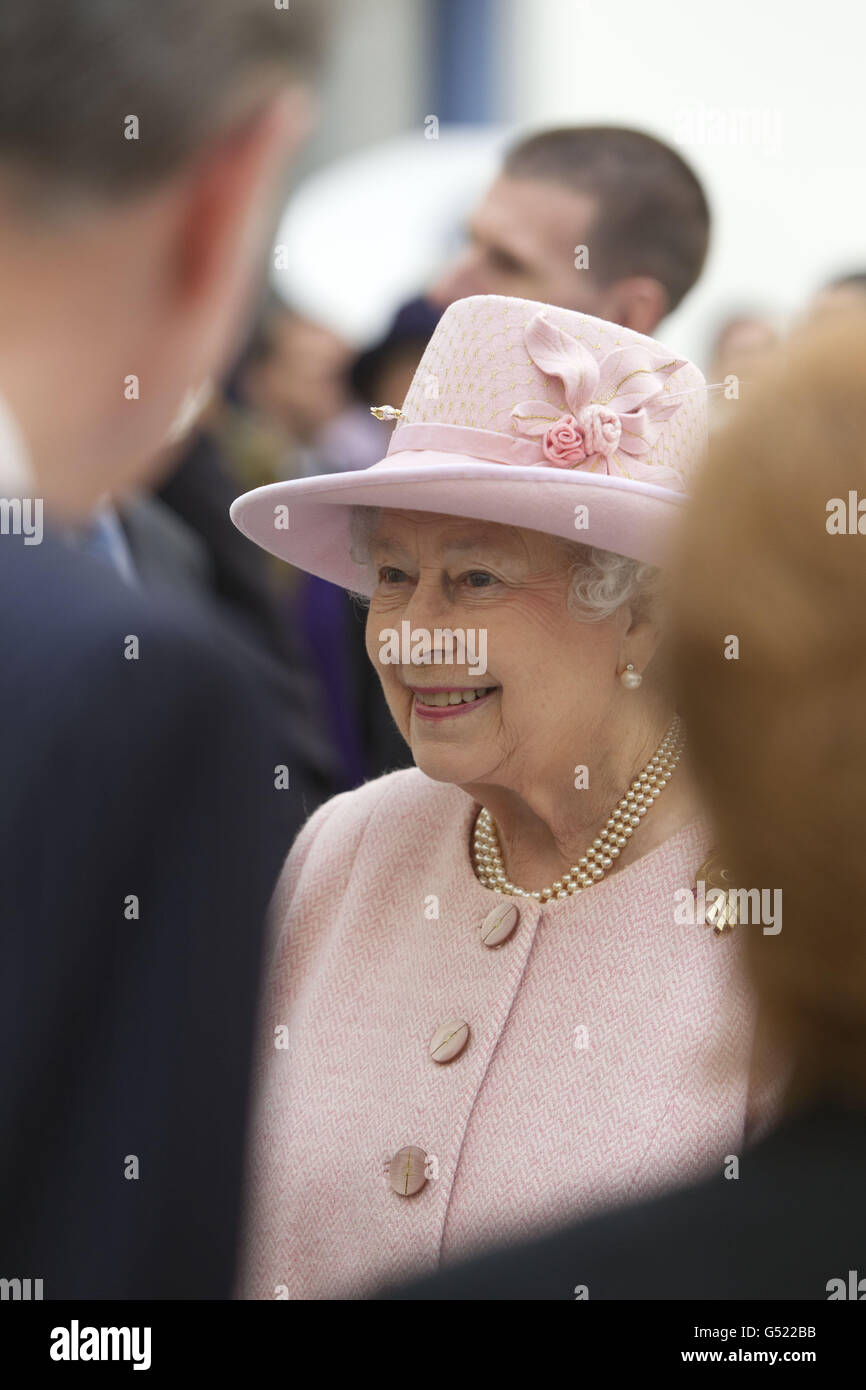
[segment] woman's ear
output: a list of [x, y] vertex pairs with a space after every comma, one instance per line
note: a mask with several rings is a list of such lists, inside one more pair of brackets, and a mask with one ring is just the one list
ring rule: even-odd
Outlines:
[[637, 672], [643, 672], [653, 659], [662, 641], [663, 633], [661, 626], [652, 616], [636, 612], [630, 608], [625, 616], [623, 639], [620, 644], [618, 669], [624, 669], [630, 662]]

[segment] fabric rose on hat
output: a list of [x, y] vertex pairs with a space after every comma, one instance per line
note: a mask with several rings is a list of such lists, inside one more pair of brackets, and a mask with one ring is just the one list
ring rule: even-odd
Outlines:
[[525, 343], [531, 359], [545, 374], [561, 378], [567, 410], [560, 411], [548, 401], [532, 400], [516, 405], [511, 412], [514, 427], [521, 435], [538, 438], [545, 461], [556, 467], [571, 468], [587, 465], [611, 473], [611, 464], [624, 474], [622, 455], [638, 458], [649, 452], [662, 426], [680, 407], [681, 402], [664, 394], [664, 381], [686, 363], [682, 359], [665, 357], [639, 345], [614, 350], [598, 361], [574, 337], [550, 323], [544, 312], [537, 313], [525, 329]]
[[542, 439], [542, 448], [546, 458], [557, 466], [568, 467], [585, 461], [587, 453], [584, 437], [577, 420], [571, 415], [563, 415], [546, 429]]
[[555, 466], [570, 467], [599, 456], [609, 457], [614, 453], [621, 438], [622, 429], [619, 417], [613, 412], [601, 406], [590, 405], [581, 409], [576, 415], [564, 415], [546, 428], [541, 440], [541, 447], [546, 459]]

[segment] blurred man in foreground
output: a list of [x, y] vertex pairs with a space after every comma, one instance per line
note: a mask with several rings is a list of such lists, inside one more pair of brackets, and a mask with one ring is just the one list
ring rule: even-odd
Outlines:
[[270, 0], [81, 0], [73, 5], [7, 0], [0, 10], [0, 546], [0, 759], [4, 784], [0, 815], [0, 1053], [0, 1268], [7, 1279], [42, 1279], [44, 1298], [224, 1297], [231, 1286], [252, 1026], [264, 912], [285, 847], [305, 815], [304, 789], [286, 733], [275, 739], [278, 716], [225, 629], [214, 629], [202, 614], [139, 592], [63, 539], [101, 504], [147, 479], [184, 400], [230, 356], [256, 285], [285, 162], [308, 125], [307, 77], [320, 43], [307, 3], [278, 11]]

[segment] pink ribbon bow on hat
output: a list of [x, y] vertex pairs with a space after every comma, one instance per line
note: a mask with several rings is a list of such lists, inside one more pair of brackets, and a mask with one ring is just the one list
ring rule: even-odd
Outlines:
[[539, 437], [544, 459], [555, 467], [572, 468], [603, 463], [605, 473], [611, 473], [611, 460], [623, 472], [617, 453], [640, 459], [649, 452], [664, 422], [678, 410], [682, 402], [664, 395], [664, 380], [686, 364], [682, 358], [667, 359], [639, 345], [615, 349], [598, 362], [574, 337], [551, 324], [542, 312], [538, 312], [525, 329], [525, 343], [532, 361], [546, 374], [561, 378], [568, 411], [561, 413], [547, 401], [531, 400], [516, 405], [511, 413], [515, 429], [524, 436]]

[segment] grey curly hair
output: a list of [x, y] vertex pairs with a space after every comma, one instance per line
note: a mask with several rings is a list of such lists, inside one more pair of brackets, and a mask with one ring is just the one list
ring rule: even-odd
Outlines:
[[[619, 554], [557, 537], [570, 564], [571, 580], [568, 601], [569, 612], [580, 622], [600, 622], [609, 619], [625, 604], [630, 604], [639, 616], [647, 615], [655, 609], [660, 595], [661, 572], [658, 568]], [[352, 509], [350, 525], [350, 556], [359, 565], [370, 566], [370, 543], [381, 519], [382, 509], [355, 505]], [[352, 596], [363, 605], [369, 605], [368, 597], [357, 592]]]

